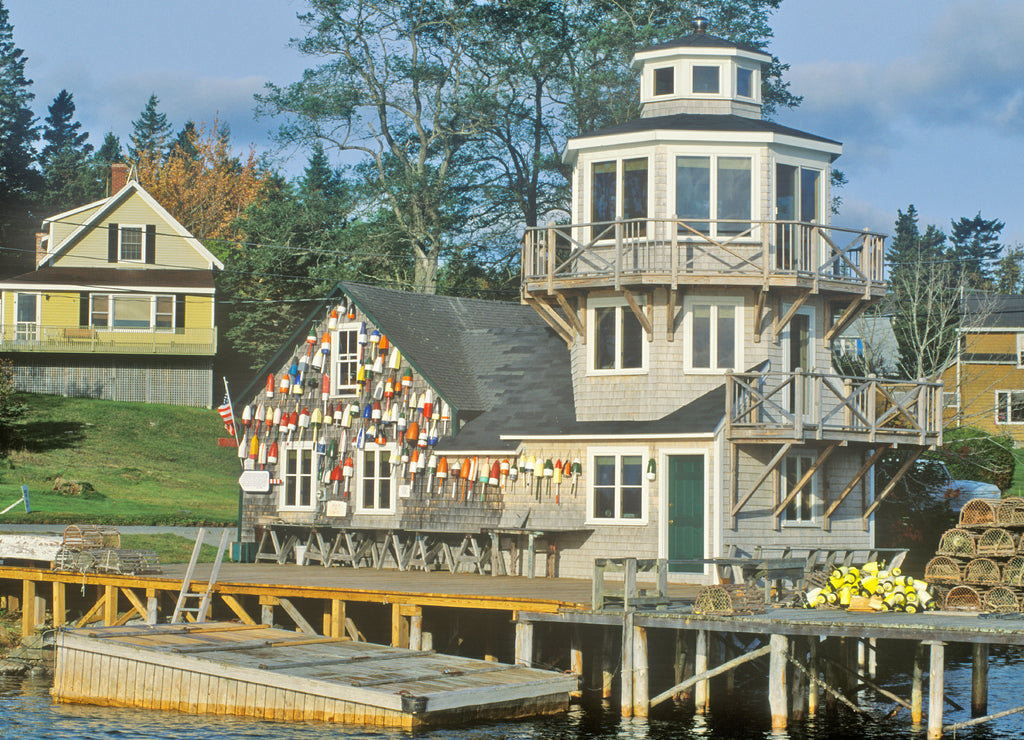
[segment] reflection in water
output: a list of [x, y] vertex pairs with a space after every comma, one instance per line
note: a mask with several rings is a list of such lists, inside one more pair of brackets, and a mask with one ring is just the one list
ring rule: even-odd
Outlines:
[[[622, 719], [614, 708], [576, 708], [563, 715], [519, 722], [478, 725], [416, 733], [309, 723], [283, 723], [143, 710], [120, 709], [52, 703], [47, 678], [0, 679], [0, 736], [31, 740], [129, 740], [159, 738], [174, 740], [226, 740], [285, 737], [291, 740], [565, 740], [914, 740], [924, 737], [920, 727], [915, 733], [905, 710], [886, 720], [893, 704], [862, 691], [859, 702], [875, 719], [864, 719], [847, 711], [837, 716], [822, 715], [790, 726], [787, 732], [771, 732], [766, 697], [751, 683], [730, 697], [721, 696], [706, 717], [678, 707], [649, 719]], [[1020, 686], [1024, 679], [1024, 652], [1014, 649], [991, 649], [989, 711], [996, 711], [1024, 704]], [[971, 675], [969, 650], [951, 645], [947, 653], [946, 692], [969, 707]], [[1013, 715], [990, 725], [969, 728], [956, 734], [957, 740], [1009, 740], [1024, 737], [1024, 715]], [[879, 682], [902, 696], [909, 695], [908, 655], [901, 654], [903, 646], [885, 645], [884, 653], [900, 670], [880, 670]], [[969, 718], [969, 712], [946, 709], [945, 724]]]

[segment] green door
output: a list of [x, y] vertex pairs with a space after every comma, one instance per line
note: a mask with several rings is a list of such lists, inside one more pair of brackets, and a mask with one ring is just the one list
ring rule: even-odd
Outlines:
[[[704, 558], [704, 455], [670, 455], [668, 459], [668, 556], [670, 560]], [[703, 564], [688, 565], [674, 565], [669, 569], [674, 572], [704, 572]]]

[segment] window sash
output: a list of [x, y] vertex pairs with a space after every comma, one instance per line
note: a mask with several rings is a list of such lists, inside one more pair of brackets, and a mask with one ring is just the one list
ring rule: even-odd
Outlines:
[[332, 373], [333, 395], [340, 396], [349, 396], [358, 394], [358, 387], [356, 381], [359, 364], [358, 326], [351, 324], [346, 324], [338, 328], [333, 337], [332, 348], [333, 363], [335, 372]]
[[394, 510], [390, 457], [392, 453], [388, 450], [365, 450], [363, 456], [362, 495], [360, 501], [360, 508], [364, 510], [389, 511]]
[[690, 335], [691, 339], [690, 358], [690, 368], [700, 370], [728, 370], [737, 368], [738, 341], [737, 337], [738, 319], [738, 306], [732, 303], [693, 303], [690, 310]]
[[674, 93], [674, 68], [669, 67], [659, 68], [654, 70], [654, 89], [653, 93], [655, 96], [670, 95]]
[[119, 259], [122, 261], [141, 262], [143, 258], [144, 230], [142, 226], [125, 226], [123, 225], [119, 227]]
[[285, 450], [284, 488], [283, 495], [282, 508], [299, 509], [309, 509], [314, 508], [313, 484], [316, 464], [312, 445], [304, 445], [300, 447]]
[[720, 91], [720, 82], [719, 84], [720, 71], [718, 66], [695, 65], [692, 69], [692, 78], [693, 92], [699, 94], [718, 94]]
[[742, 97], [753, 98], [753, 74], [752, 70], [746, 69], [741, 67], [737, 68], [736, 87], [737, 96]]
[[643, 464], [643, 456], [639, 454], [598, 454], [594, 456], [594, 481], [591, 513], [595, 520], [616, 521], [639, 521], [645, 519]]
[[[786, 521], [792, 523], [809, 523], [815, 521], [816, 489], [816, 475], [804, 487], [794, 498], [787, 507], [785, 514]], [[790, 456], [785, 459], [784, 473], [781, 479], [784, 489], [780, 494], [785, 497], [813, 464], [813, 459], [809, 456]]]
[[637, 318], [628, 306], [595, 306], [593, 318], [594, 334], [593, 341], [592, 370], [599, 371], [637, 370], [644, 368], [644, 353], [643, 330]]
[[996, 396], [997, 401], [996, 406], [996, 422], [1002, 424], [1017, 424], [1024, 423], [1024, 391], [997, 391]]

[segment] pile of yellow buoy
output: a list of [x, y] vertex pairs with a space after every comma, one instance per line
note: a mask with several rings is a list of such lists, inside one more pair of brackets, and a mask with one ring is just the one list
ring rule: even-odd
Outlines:
[[902, 575], [899, 568], [883, 569], [884, 564], [872, 561], [860, 567], [846, 566], [834, 568], [823, 586], [810, 589], [804, 593], [804, 608], [826, 607], [853, 608], [877, 611], [898, 611], [913, 613], [937, 608], [937, 604], [926, 581]]

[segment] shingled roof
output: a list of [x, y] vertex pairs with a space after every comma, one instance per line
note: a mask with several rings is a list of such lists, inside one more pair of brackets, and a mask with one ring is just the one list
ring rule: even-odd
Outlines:
[[471, 419], [520, 393], [533, 389], [533, 400], [551, 399], [556, 395], [566, 396], [574, 419], [569, 355], [566, 345], [532, 308], [516, 303], [415, 293], [354, 283], [342, 283], [341, 288], [402, 353], [409, 362], [459, 413], [461, 420]]
[[196, 269], [145, 269], [102, 267], [46, 267], [4, 279], [3, 285], [11, 289], [39, 289], [44, 286], [49, 289], [94, 290], [107, 288], [114, 289], [163, 289], [183, 291], [192, 290], [213, 291], [214, 279], [212, 270]]
[[573, 141], [594, 137], [661, 130], [672, 131], [703, 131], [749, 133], [769, 133], [837, 145], [841, 143], [830, 139], [805, 132], [767, 120], [726, 114], [692, 114], [680, 113], [676, 114], [638, 118], [574, 137]]

